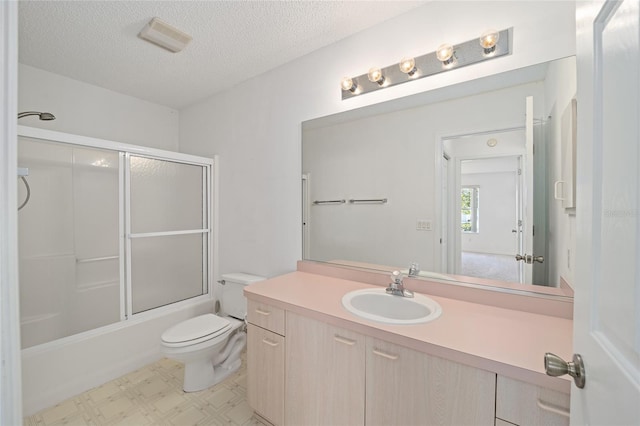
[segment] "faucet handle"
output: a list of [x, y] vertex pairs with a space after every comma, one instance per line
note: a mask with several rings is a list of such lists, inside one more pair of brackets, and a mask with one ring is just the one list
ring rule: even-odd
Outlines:
[[418, 275], [420, 271], [418, 263], [414, 262], [413, 261], [410, 265], [408, 272], [408, 276], [411, 277], [416, 276]]
[[391, 273], [391, 278], [394, 283], [398, 284], [402, 282], [402, 274], [400, 271], [396, 270]]

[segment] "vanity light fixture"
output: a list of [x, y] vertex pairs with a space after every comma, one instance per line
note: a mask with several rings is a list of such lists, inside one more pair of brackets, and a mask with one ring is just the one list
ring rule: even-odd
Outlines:
[[417, 69], [415, 65], [415, 59], [412, 57], [403, 57], [399, 63], [399, 69], [410, 77], [413, 77], [417, 71]]
[[398, 63], [381, 68], [377, 67], [371, 68], [368, 73], [352, 77], [345, 77], [341, 82], [341, 95], [343, 100], [363, 94], [426, 77], [439, 73], [512, 54], [512, 47], [513, 27], [499, 31], [493, 30], [485, 31], [480, 37], [460, 43], [441, 45], [436, 51], [415, 57], [404, 57]]
[[439, 46], [436, 52], [436, 56], [443, 66], [448, 66], [454, 63], [454, 47], [450, 44], [445, 43]]
[[497, 30], [491, 29], [486, 31], [480, 36], [479, 41], [480, 45], [484, 50], [484, 54], [488, 55], [494, 52], [497, 44], [499, 40], [500, 34]]
[[341, 87], [343, 91], [348, 91], [354, 94], [358, 87], [358, 85], [354, 82], [352, 78], [348, 77], [344, 77], [341, 82]]
[[368, 80], [373, 83], [377, 83], [380, 86], [384, 85], [385, 79], [381, 69], [378, 67], [374, 67], [369, 70], [368, 75]]

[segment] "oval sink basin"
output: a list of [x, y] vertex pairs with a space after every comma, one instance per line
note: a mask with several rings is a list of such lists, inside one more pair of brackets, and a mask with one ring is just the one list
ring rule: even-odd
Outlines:
[[342, 303], [346, 310], [360, 317], [378, 322], [397, 325], [402, 324], [417, 324], [429, 322], [441, 316], [442, 310], [439, 304], [433, 300], [420, 294], [416, 294], [411, 298], [388, 294], [385, 288], [377, 288], [375, 289], [365, 289], [352, 291], [344, 295], [342, 299]]

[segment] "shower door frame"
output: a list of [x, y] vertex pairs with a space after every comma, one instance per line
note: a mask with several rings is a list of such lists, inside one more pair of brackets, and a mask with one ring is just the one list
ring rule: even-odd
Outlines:
[[[49, 142], [107, 150], [119, 154], [119, 226], [120, 310], [119, 321], [27, 348], [22, 350], [31, 351], [38, 347], [53, 344], [62, 344], [121, 328], [135, 321], [143, 321], [161, 314], [178, 310], [205, 300], [214, 298], [214, 277], [218, 276], [218, 169], [218, 155], [210, 158], [147, 147], [55, 131], [19, 125], [17, 129], [17, 136]], [[202, 166], [207, 173], [202, 182], [207, 185], [203, 195], [203, 202], [206, 207], [206, 231], [202, 233], [207, 235], [206, 242], [206, 262], [203, 258], [203, 266], [207, 268], [206, 278], [207, 280], [206, 293], [134, 314], [131, 310], [131, 287], [130, 274], [125, 266], [130, 263], [128, 224], [127, 216], [129, 205], [128, 168], [126, 162], [130, 154], [160, 160]]]
[[[198, 157], [209, 161], [201, 162], [195, 162], [184, 158], [160, 156], [156, 154], [125, 152], [119, 151], [121, 170], [120, 179], [124, 178], [124, 184], [120, 185], [125, 189], [120, 195], [124, 208], [120, 209], [120, 224], [125, 226], [120, 231], [120, 246], [121, 253], [125, 253], [125, 258], [121, 265], [121, 272], [125, 278], [120, 281], [125, 283], [125, 291], [121, 291], [121, 299], [124, 295], [124, 300], [121, 300], [121, 321], [128, 318], [132, 318], [163, 307], [205, 296], [213, 290], [212, 285], [211, 264], [209, 254], [211, 254], [211, 214], [206, 215], [203, 210], [203, 223], [207, 226], [197, 229], [176, 231], [132, 232], [131, 207], [131, 184], [132, 180], [131, 171], [131, 156], [141, 158], [204, 167], [206, 172], [202, 178], [202, 184], [204, 189], [202, 201], [207, 213], [211, 211], [211, 169], [214, 163], [209, 159]], [[202, 261], [203, 269], [206, 267], [206, 276], [204, 270], [202, 276], [203, 280], [202, 287], [203, 294], [138, 312], [134, 312], [133, 303], [132, 255], [132, 240], [140, 238], [187, 235], [195, 234], [207, 235], [206, 241], [203, 241], [202, 254]], [[129, 268], [122, 267], [129, 264]]]

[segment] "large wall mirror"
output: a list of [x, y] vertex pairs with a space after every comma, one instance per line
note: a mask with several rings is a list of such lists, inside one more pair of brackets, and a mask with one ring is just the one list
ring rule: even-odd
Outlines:
[[569, 57], [396, 100], [304, 122], [302, 126], [303, 259], [378, 270], [407, 270], [414, 263], [421, 277], [486, 284], [508, 283], [543, 292], [550, 287], [559, 287], [561, 281], [572, 281], [571, 261], [575, 223], [571, 202], [574, 170], [572, 158], [575, 152], [575, 57]]

